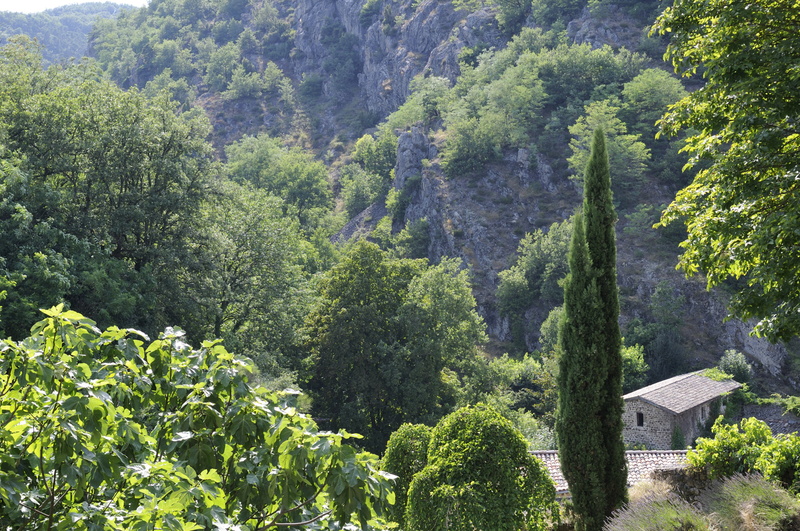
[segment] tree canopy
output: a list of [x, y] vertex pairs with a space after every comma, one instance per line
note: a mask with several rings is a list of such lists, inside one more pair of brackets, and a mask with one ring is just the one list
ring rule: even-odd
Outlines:
[[197, 233], [200, 203], [207, 197], [215, 164], [206, 137], [210, 129], [206, 119], [194, 112], [183, 112], [164, 94], [152, 99], [137, 90], [124, 91], [105, 79], [91, 62], [43, 68], [39, 48], [27, 38], [17, 38], [0, 50], [0, 156], [2, 160], [0, 187], [4, 237], [0, 245], [3, 275], [17, 283], [1, 315], [6, 333], [22, 338], [36, 318], [36, 310], [67, 299], [75, 310], [91, 313], [106, 324], [117, 323], [152, 329], [178, 317], [180, 305], [169, 296], [174, 294], [174, 272], [186, 255], [188, 240]]
[[456, 260], [444, 260], [438, 265], [428, 267], [426, 260], [394, 259], [374, 244], [361, 240], [354, 244], [339, 264], [323, 275], [318, 287], [321, 297], [308, 317], [305, 329], [309, 366], [306, 388], [314, 401], [313, 410], [315, 415], [329, 420], [332, 425], [365, 434], [367, 448], [382, 450], [391, 434], [404, 422], [434, 422], [455, 405], [441, 372], [447, 366], [458, 368], [464, 358], [474, 357], [476, 344], [484, 340], [484, 323], [475, 310], [475, 303], [464, 271], [460, 271]]
[[196, 350], [186, 343], [181, 331], [168, 329], [154, 342], [136, 330], [112, 327], [102, 332], [88, 318], [59, 306], [45, 312], [46, 318], [34, 326], [31, 336], [17, 342], [5, 340], [0, 347], [0, 521], [4, 527], [19, 529], [192, 530], [216, 528], [261, 530], [284, 524], [299, 528], [329, 521], [341, 525], [354, 520], [363, 527], [380, 515], [392, 498], [390, 476], [377, 470], [377, 456], [360, 452], [345, 442], [354, 435], [318, 431], [313, 421], [292, 407], [292, 395], [276, 395], [253, 385], [253, 363], [230, 353], [217, 341], [206, 342]]
[[427, 456], [427, 465], [413, 477], [409, 490], [405, 520], [408, 531], [461, 531], [490, 529], [500, 531], [543, 530], [554, 513], [555, 491], [552, 481], [542, 463], [529, 454], [524, 438], [509, 422], [484, 403], [476, 406], [462, 408], [442, 419], [433, 430]]
[[800, 107], [797, 85], [800, 56], [800, 14], [793, 0], [678, 1], [658, 18], [654, 30], [671, 38], [667, 53], [677, 71], [688, 76], [702, 71], [706, 84], [674, 105], [660, 124], [665, 133], [690, 130], [687, 145], [692, 165], [706, 164], [664, 213], [663, 222], [685, 221], [688, 232], [680, 265], [689, 274], [704, 272], [711, 287], [731, 278], [742, 278], [730, 305], [730, 314], [743, 319], [758, 318], [753, 332], [773, 340], [791, 338], [800, 332], [800, 221], [796, 206], [800, 197], [800, 134], [797, 123]]

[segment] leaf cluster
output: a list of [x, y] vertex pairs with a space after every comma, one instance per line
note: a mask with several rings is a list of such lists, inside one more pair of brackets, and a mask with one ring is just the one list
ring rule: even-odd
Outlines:
[[290, 395], [282, 397], [252, 386], [253, 363], [228, 352], [219, 342], [205, 342], [199, 350], [189, 347], [180, 331], [169, 329], [153, 342], [137, 331], [110, 328], [101, 333], [88, 318], [59, 307], [46, 311], [47, 318], [33, 327], [31, 336], [19, 342], [5, 341], [2, 346], [0, 389], [0, 431], [2, 435], [0, 469], [0, 521], [10, 528], [91, 529], [161, 529], [184, 530], [229, 526], [254, 530], [281, 524], [316, 528], [326, 520], [343, 524], [354, 519], [364, 526], [382, 512], [391, 495], [389, 476], [377, 471], [377, 457], [359, 452], [345, 443], [348, 433], [319, 432], [312, 420], [293, 409]]
[[719, 418], [712, 428], [714, 438], [699, 438], [694, 449], [688, 453], [687, 460], [691, 466], [705, 469], [711, 479], [730, 476], [737, 473], [761, 473], [767, 480], [774, 481], [795, 492], [800, 488], [800, 468], [798, 464], [800, 457], [800, 437], [796, 434], [783, 434], [773, 435], [769, 427], [764, 422], [754, 418], [745, 418], [739, 424], [726, 425]]
[[687, 145], [691, 165], [700, 168], [692, 184], [683, 190], [664, 214], [663, 223], [685, 220], [688, 232], [680, 265], [689, 274], [704, 272], [710, 288], [730, 278], [743, 278], [743, 287], [737, 289], [730, 306], [731, 315], [743, 319], [758, 318], [754, 332], [772, 340], [792, 338], [800, 328], [797, 316], [797, 263], [791, 250], [797, 246], [797, 218], [792, 207], [797, 201], [797, 176], [800, 139], [795, 122], [800, 104], [794, 82], [798, 58], [797, 33], [800, 21], [795, 5], [789, 0], [753, 2], [677, 2], [660, 16], [653, 30], [671, 38], [666, 54], [678, 72], [687, 76], [701, 71], [706, 83], [674, 105], [660, 123], [665, 134], [688, 131]]

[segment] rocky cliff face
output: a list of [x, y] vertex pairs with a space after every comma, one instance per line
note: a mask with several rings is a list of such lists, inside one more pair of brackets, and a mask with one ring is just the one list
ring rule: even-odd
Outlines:
[[[554, 172], [546, 158], [523, 149], [506, 155], [503, 161], [491, 165], [478, 175], [454, 180], [445, 179], [439, 167], [439, 137], [419, 126], [400, 134], [393, 187], [408, 194], [407, 207], [394, 226], [397, 231], [406, 223], [426, 219], [429, 230], [428, 258], [435, 261], [444, 256], [459, 256], [472, 271], [479, 310], [486, 321], [493, 346], [498, 351], [511, 337], [509, 321], [498, 312], [495, 295], [499, 282], [498, 273], [510, 267], [522, 236], [535, 229], [547, 229], [552, 223], [570, 217], [581, 200], [577, 189], [566, 177]], [[302, 0], [297, 4], [296, 67], [299, 72], [315, 72], [328, 53], [320, 43], [322, 30], [332, 19], [358, 38], [362, 64], [358, 79], [360, 93], [369, 109], [384, 116], [399, 107], [408, 96], [410, 81], [418, 74], [442, 76], [454, 81], [459, 73], [458, 58], [463, 48], [481, 45], [500, 47], [506, 44], [491, 11], [485, 9], [468, 16], [453, 9], [451, 3], [426, 0], [414, 8], [410, 0], [380, 0], [370, 16], [363, 15], [363, 0]], [[681, 344], [690, 365], [699, 368], [711, 365], [727, 348], [742, 350], [762, 373], [779, 376], [787, 356], [786, 348], [749, 336], [750, 325], [735, 320], [725, 321], [725, 294], [706, 291], [702, 280], [685, 278], [674, 269], [678, 250], [671, 257], [649, 256], [619, 229], [618, 269], [620, 288], [633, 301], [649, 300], [659, 282], [666, 280], [682, 302], [678, 310], [685, 325], [677, 333], [692, 339]], [[635, 48], [642, 36], [641, 28], [614, 8], [599, 17], [586, 12], [567, 26], [572, 42]], [[351, 221], [339, 235], [341, 239], [367, 233], [387, 213], [383, 205], [374, 205]], [[524, 315], [528, 324], [525, 340], [530, 350], [537, 347], [539, 326], [551, 309], [535, 305]], [[622, 324], [643, 315], [643, 305], [636, 303], [623, 304]], [[660, 201], [667, 202], [672, 198], [665, 195]]]
[[[401, 224], [425, 218], [429, 227], [429, 258], [434, 261], [444, 256], [459, 256], [472, 271], [479, 311], [485, 320], [495, 348], [502, 348], [502, 343], [511, 340], [510, 323], [497, 310], [495, 294], [499, 281], [498, 273], [510, 266], [523, 235], [537, 228], [545, 229], [552, 223], [569, 217], [580, 203], [580, 194], [568, 179], [555, 176], [543, 156], [531, 157], [527, 149], [508, 155], [502, 162], [489, 167], [482, 174], [469, 179], [446, 180], [439, 169], [436, 143], [422, 127], [417, 127], [399, 136], [395, 188], [402, 191], [415, 176], [420, 176], [419, 184], [415, 185]], [[674, 310], [683, 324], [675, 333], [690, 340], [679, 345], [689, 367], [698, 369], [712, 365], [726, 349], [742, 350], [761, 374], [780, 379], [787, 357], [787, 347], [748, 335], [753, 325], [733, 319], [726, 322], [726, 298], [723, 292], [706, 290], [702, 279], [685, 277], [676, 268], [678, 250], [670, 257], [645, 255], [636, 243], [637, 237], [624, 234], [620, 227], [618, 231], [618, 275], [620, 290], [631, 301], [648, 301], [660, 282], [667, 281], [681, 304]], [[530, 351], [538, 347], [538, 330], [551, 308], [535, 304], [526, 314], [526, 342]], [[623, 325], [643, 315], [642, 304], [623, 302], [621, 320]], [[795, 383], [784, 381], [784, 386], [794, 387]]]
[[360, 0], [301, 0], [295, 9], [296, 27], [295, 45], [299, 51], [295, 64], [298, 74], [316, 71], [328, 52], [321, 43], [323, 28], [332, 21], [340, 23], [349, 33], [358, 37], [362, 66], [358, 77], [361, 94], [369, 109], [384, 116], [397, 109], [408, 98], [410, 81], [418, 74], [441, 76], [454, 81], [459, 74], [458, 57], [463, 48], [479, 45], [501, 46], [507, 41], [499, 30], [493, 13], [488, 8], [468, 15], [453, 9], [452, 3], [426, 0], [414, 8], [412, 0], [382, 0], [377, 3], [370, 16], [362, 15], [364, 2]]

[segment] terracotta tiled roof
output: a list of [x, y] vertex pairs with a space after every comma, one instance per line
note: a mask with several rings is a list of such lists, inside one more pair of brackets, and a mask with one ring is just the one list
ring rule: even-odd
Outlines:
[[[628, 466], [628, 487], [650, 478], [652, 472], [658, 470], [667, 470], [684, 468], [686, 464], [686, 450], [681, 451], [626, 451], [626, 459]], [[561, 471], [559, 458], [557, 451], [535, 451], [531, 454], [540, 459], [547, 469], [555, 485], [558, 498], [568, 496], [568, 485]]]
[[713, 380], [705, 376], [700, 371], [673, 377], [632, 392], [623, 396], [623, 400], [639, 399], [676, 414], [681, 413], [741, 387], [739, 383], [732, 380], [720, 381]]

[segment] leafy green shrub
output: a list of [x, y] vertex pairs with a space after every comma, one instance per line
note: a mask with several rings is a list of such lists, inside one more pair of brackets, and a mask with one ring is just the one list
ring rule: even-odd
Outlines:
[[408, 491], [413, 477], [427, 465], [427, 454], [432, 432], [432, 428], [422, 424], [411, 424], [407, 423], [402, 425], [391, 435], [387, 444], [386, 451], [381, 463], [384, 470], [397, 476], [395, 483], [395, 503], [387, 513], [389, 519], [399, 524], [401, 528], [405, 526], [404, 518]]
[[386, 192], [383, 180], [379, 175], [372, 173], [366, 171], [356, 164], [350, 164], [343, 167], [340, 178], [341, 194], [348, 217], [351, 218], [358, 214], [378, 199]]
[[509, 422], [485, 404], [461, 409], [442, 419], [433, 431], [428, 454], [428, 465], [413, 478], [409, 491], [406, 518], [408, 531], [464, 531], [478, 529], [507, 531], [546, 529], [546, 519], [557, 511], [554, 506], [555, 490], [547, 472], [539, 461], [528, 454], [525, 439]]
[[394, 239], [394, 251], [396, 255], [405, 258], [428, 258], [428, 248], [430, 244], [429, 224], [426, 218], [422, 218], [414, 221], [407, 222], [405, 227], [398, 233]]
[[376, 138], [369, 134], [365, 135], [358, 139], [354, 147], [352, 157], [354, 161], [358, 163], [367, 171], [379, 175], [384, 179], [388, 181], [392, 179], [392, 172], [396, 164], [397, 157], [396, 156], [398, 141], [394, 133], [386, 129], [382, 129], [378, 134]]
[[227, 86], [227, 90], [221, 94], [222, 98], [227, 100], [231, 100], [243, 98], [257, 97], [261, 95], [264, 86], [262, 78], [257, 72], [246, 72], [245, 68], [241, 65], [236, 65], [232, 73], [230, 81]]
[[537, 299], [555, 306], [563, 301], [563, 290], [559, 283], [568, 273], [567, 255], [572, 229], [572, 222], [570, 218], [562, 222], [552, 224], [546, 232], [538, 229], [523, 238], [517, 249], [518, 257], [512, 266], [499, 274], [500, 282], [497, 291], [497, 298], [501, 314], [510, 318], [513, 338], [516, 346], [520, 351], [526, 350], [523, 337], [525, 324], [523, 318], [525, 312]]
[[624, 346], [621, 350], [623, 369], [623, 393], [628, 393], [644, 386], [646, 380], [647, 372], [649, 368], [644, 359], [644, 348], [640, 345], [633, 345], [631, 346]]
[[780, 434], [773, 437], [770, 429], [764, 422], [754, 418], [744, 418], [739, 425], [725, 425], [718, 420], [712, 428], [715, 438], [698, 438], [696, 449], [687, 453], [687, 459], [692, 467], [706, 468], [709, 478], [716, 479], [754, 472], [760, 473], [766, 478], [794, 491], [800, 490], [800, 437], [796, 434]]
[[686, 449], [686, 440], [683, 431], [680, 427], [676, 425], [673, 430], [671, 437], [670, 449], [675, 450], [682, 450]]
[[736, 473], [745, 473], [756, 470], [756, 462], [761, 453], [761, 449], [772, 441], [772, 434], [770, 428], [762, 421], [752, 418], [744, 418], [739, 425], [725, 425], [718, 421], [712, 428], [713, 438], [701, 438], [697, 440], [696, 448], [687, 454], [687, 460], [691, 466], [699, 468], [706, 468], [710, 479], [714, 479], [731, 476]]
[[417, 174], [407, 178], [401, 191], [394, 188], [390, 189], [387, 195], [386, 206], [394, 221], [399, 220], [405, 215], [405, 211], [410, 201], [412, 196], [420, 187], [422, 180], [421, 175]]
[[748, 383], [752, 375], [752, 368], [746, 359], [743, 353], [733, 349], [728, 349], [724, 354], [720, 360], [718, 366], [720, 370], [733, 376], [736, 381], [742, 383]]
[[361, 25], [365, 27], [370, 25], [375, 19], [379, 13], [380, 9], [380, 0], [367, 0], [361, 8], [359, 15], [359, 21]]
[[316, 74], [309, 74], [311, 75], [304, 76], [298, 87], [298, 93], [304, 100], [309, 101], [317, 98], [321, 96], [323, 92], [323, 81], [322, 77]]

